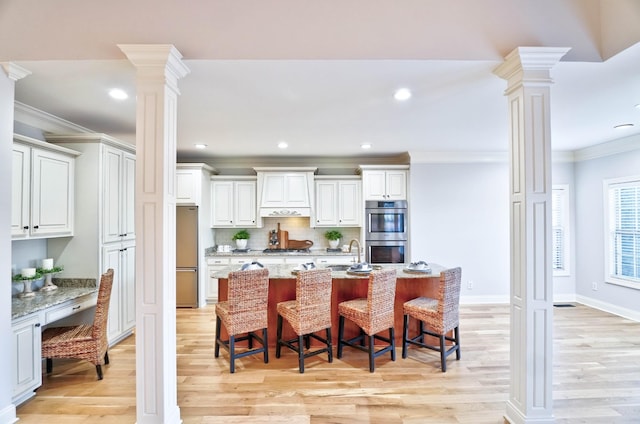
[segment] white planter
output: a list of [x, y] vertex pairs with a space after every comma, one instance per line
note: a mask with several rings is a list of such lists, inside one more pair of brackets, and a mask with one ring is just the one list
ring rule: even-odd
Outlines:
[[245, 249], [247, 245], [247, 239], [238, 239], [236, 240], [235, 240], [237, 248], [240, 249]]
[[337, 240], [329, 240], [329, 245], [331, 249], [336, 249], [338, 246], [340, 242], [340, 239], [335, 239]]

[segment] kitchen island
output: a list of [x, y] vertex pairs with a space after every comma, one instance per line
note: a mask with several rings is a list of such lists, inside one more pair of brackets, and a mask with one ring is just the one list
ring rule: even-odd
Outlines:
[[[440, 274], [446, 268], [436, 264], [430, 264], [431, 273], [419, 273], [407, 272], [404, 265], [394, 265], [390, 264], [381, 266], [387, 269], [395, 269], [397, 274], [395, 305], [395, 334], [396, 346], [401, 346], [402, 340], [403, 316], [403, 303], [414, 298], [422, 296], [435, 297], [438, 289]], [[266, 265], [269, 271], [268, 319], [269, 347], [276, 347], [277, 303], [295, 299], [296, 277], [293, 272], [295, 265]], [[332, 337], [334, 346], [337, 346], [338, 324], [338, 304], [344, 301], [359, 298], [366, 298], [369, 274], [355, 275], [342, 270], [334, 270], [332, 274]], [[228, 276], [229, 272], [238, 270], [238, 267], [227, 267], [216, 272], [219, 283], [218, 299], [222, 301], [227, 299]], [[359, 329], [354, 324], [347, 320], [345, 324], [345, 337], [349, 338], [358, 334]], [[283, 338], [293, 338], [295, 334], [288, 325], [283, 325]], [[412, 319], [412, 332], [417, 331], [417, 322]], [[223, 326], [222, 333], [223, 339], [227, 337], [226, 331]]]

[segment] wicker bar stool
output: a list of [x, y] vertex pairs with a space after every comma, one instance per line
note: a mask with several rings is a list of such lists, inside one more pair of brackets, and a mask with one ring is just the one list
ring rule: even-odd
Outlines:
[[[374, 359], [389, 351], [391, 355], [391, 359], [395, 362], [394, 319], [394, 307], [396, 280], [396, 273], [394, 269], [374, 271], [369, 274], [368, 293], [367, 298], [351, 300], [340, 303], [338, 307], [339, 317], [339, 331], [337, 357], [341, 358], [344, 345], [368, 352], [369, 356], [369, 368], [371, 373], [375, 371]], [[347, 340], [343, 338], [345, 317], [356, 324], [361, 328], [360, 335]], [[386, 341], [388, 345], [375, 352], [374, 340]], [[388, 338], [377, 334], [386, 329], [390, 332]], [[368, 338], [368, 346], [365, 346], [365, 337]]]
[[[268, 324], [267, 313], [269, 279], [267, 268], [230, 272], [228, 279], [228, 300], [217, 303], [215, 307], [216, 319], [215, 358], [219, 357], [219, 350], [221, 346], [230, 353], [230, 372], [235, 373], [235, 359], [259, 353], [264, 353], [264, 363], [268, 363], [268, 341], [267, 328]], [[235, 342], [248, 340], [248, 350], [237, 353]], [[225, 327], [230, 339], [223, 341], [220, 337], [222, 323]], [[253, 340], [260, 342], [262, 346], [258, 348], [253, 348]], [[262, 338], [255, 334], [256, 330], [262, 330]], [[246, 336], [236, 337], [242, 334]]]
[[[307, 270], [298, 272], [296, 282], [296, 299], [278, 303], [277, 335], [276, 358], [280, 358], [282, 345], [298, 353], [299, 369], [300, 373], [304, 373], [304, 359], [327, 351], [329, 364], [333, 361], [331, 336], [331, 297], [332, 285], [331, 268]], [[288, 340], [282, 340], [283, 317], [291, 325], [298, 337]], [[322, 342], [327, 346], [310, 352], [310, 337]], [[315, 333], [325, 330], [326, 339]], [[307, 353], [303, 353], [306, 345]]]
[[[461, 283], [461, 267], [442, 271], [437, 298], [433, 299], [425, 297], [421, 297], [405, 302], [403, 306], [404, 317], [402, 358], [406, 358], [408, 344], [410, 344], [440, 352], [441, 366], [442, 372], [446, 372], [446, 358], [455, 351], [457, 361], [461, 358], [459, 331], [459, 302]], [[419, 320], [419, 333], [414, 337], [410, 338], [408, 333], [409, 327], [409, 317]], [[424, 342], [424, 335], [433, 336], [439, 338], [439, 345], [431, 345]], [[455, 337], [450, 337], [446, 334], [453, 330]], [[454, 342], [451, 346], [447, 348], [445, 341]]]
[[69, 358], [86, 360], [95, 365], [99, 381], [103, 379], [101, 364], [109, 364], [107, 333], [107, 320], [114, 275], [113, 269], [108, 269], [106, 273], [101, 275], [96, 306], [92, 325], [83, 325], [47, 328], [42, 334], [42, 357], [46, 359], [46, 373], [51, 374], [53, 365], [52, 358]]

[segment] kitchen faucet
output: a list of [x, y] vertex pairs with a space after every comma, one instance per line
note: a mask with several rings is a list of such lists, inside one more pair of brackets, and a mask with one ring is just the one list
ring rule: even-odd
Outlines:
[[358, 257], [358, 263], [361, 263], [361, 252], [360, 254], [361, 247], [359, 241], [356, 239], [352, 239], [350, 242], [348, 251], [351, 252], [353, 243], [355, 242], [357, 245], [358, 251], [357, 249]]

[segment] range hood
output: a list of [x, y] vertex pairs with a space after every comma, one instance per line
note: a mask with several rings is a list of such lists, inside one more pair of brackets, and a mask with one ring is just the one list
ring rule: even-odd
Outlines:
[[280, 218], [293, 217], [310, 217], [314, 206], [314, 173], [317, 168], [304, 167], [294, 168], [262, 168], [253, 168], [257, 171], [258, 211], [260, 217], [276, 217]]

